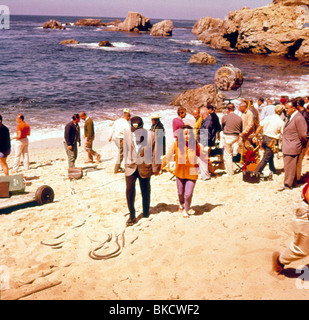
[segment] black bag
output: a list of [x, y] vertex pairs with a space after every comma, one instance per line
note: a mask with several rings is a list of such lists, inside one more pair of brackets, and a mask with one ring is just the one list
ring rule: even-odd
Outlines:
[[253, 171], [246, 170], [244, 171], [243, 172], [243, 181], [250, 183], [259, 183], [260, 181], [260, 173], [257, 173]]

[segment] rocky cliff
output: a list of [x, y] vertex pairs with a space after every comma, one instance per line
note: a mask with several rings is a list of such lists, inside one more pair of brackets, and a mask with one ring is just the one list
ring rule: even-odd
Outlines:
[[253, 9], [246, 7], [230, 13], [224, 20], [209, 17], [201, 18], [193, 27], [192, 32], [196, 34], [198, 39], [214, 48], [259, 54], [268, 54], [291, 57], [295, 57], [309, 61], [309, 0], [274, 0], [274, 2], [264, 7]]

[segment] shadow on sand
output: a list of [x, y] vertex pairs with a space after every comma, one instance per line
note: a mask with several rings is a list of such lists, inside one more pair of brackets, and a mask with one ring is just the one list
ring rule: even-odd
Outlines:
[[[158, 203], [156, 206], [151, 208], [151, 214], [158, 214], [158, 213], [167, 211], [173, 213], [178, 212], [178, 210], [179, 206], [174, 204]], [[203, 215], [204, 213], [208, 213], [212, 211], [215, 208], [219, 206], [222, 206], [222, 204], [217, 204], [215, 205], [207, 203], [203, 205], [196, 205], [191, 207], [191, 208], [194, 212], [193, 215], [200, 216], [198, 215]]]
[[302, 281], [309, 283], [309, 263], [301, 268], [296, 268], [298, 269], [292, 268], [287, 268], [282, 271], [281, 274], [283, 274], [285, 277], [295, 279], [299, 278]]

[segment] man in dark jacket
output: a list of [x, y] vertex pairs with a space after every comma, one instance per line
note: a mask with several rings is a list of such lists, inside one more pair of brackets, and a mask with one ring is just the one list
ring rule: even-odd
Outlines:
[[79, 114], [74, 114], [72, 118], [72, 121], [68, 123], [65, 127], [64, 142], [65, 149], [68, 157], [68, 164], [69, 168], [74, 168], [76, 159], [77, 159], [78, 149], [77, 143], [81, 146], [80, 137], [80, 128], [78, 124], [80, 120]]

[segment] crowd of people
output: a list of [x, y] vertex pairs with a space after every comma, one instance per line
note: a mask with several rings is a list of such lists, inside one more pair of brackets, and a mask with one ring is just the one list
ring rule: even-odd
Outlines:
[[[134, 202], [135, 198], [135, 181], [139, 179], [142, 196], [143, 208], [143, 216], [148, 218], [150, 203], [150, 179], [153, 174], [160, 174], [170, 161], [175, 162], [174, 170], [179, 202], [179, 212], [182, 212], [184, 217], [188, 217], [195, 185], [198, 179], [206, 180], [210, 178], [211, 163], [210, 158], [211, 149], [215, 147], [216, 141], [222, 139], [224, 164], [228, 175], [234, 175], [233, 160], [233, 154], [240, 155], [240, 161], [243, 165], [243, 170], [252, 170], [257, 173], [262, 173], [267, 163], [272, 174], [277, 173], [274, 163], [274, 156], [280, 148], [283, 154], [284, 174], [284, 181], [283, 186], [279, 191], [289, 190], [299, 184], [301, 176], [302, 160], [308, 153], [309, 123], [309, 97], [292, 99], [283, 96], [276, 104], [268, 100], [264, 106], [264, 99], [260, 98], [255, 105], [252, 100], [243, 100], [237, 108], [232, 102], [227, 103], [221, 122], [216, 114], [213, 106], [202, 106], [193, 110], [196, 125], [192, 126], [185, 123], [185, 119], [187, 110], [183, 107], [178, 107], [177, 116], [172, 122], [174, 142], [165, 155], [162, 148], [156, 149], [156, 143], [161, 140], [156, 138], [156, 129], [148, 131], [143, 128], [143, 120], [139, 117], [133, 117], [130, 124], [131, 128], [130, 132], [124, 134], [124, 145], [127, 144], [127, 153], [125, 157], [126, 194], [130, 217], [127, 222], [128, 227], [136, 223]], [[309, 255], [309, 182], [303, 189], [300, 205], [296, 212], [294, 239], [290, 246], [281, 253], [274, 251], [272, 272], [276, 275], [282, 274], [285, 265]], [[260, 147], [264, 149], [263, 158], [259, 161]], [[155, 162], [160, 151], [162, 162]], [[250, 164], [248, 159], [253, 160]]]
[[[150, 130], [145, 130], [143, 119], [138, 116], [131, 117], [129, 108], [123, 109], [123, 116], [113, 122], [108, 141], [114, 141], [118, 151], [113, 174], [125, 173], [127, 204], [130, 216], [126, 224], [130, 227], [137, 222], [135, 207], [136, 181], [139, 181], [142, 196], [143, 216], [148, 218], [151, 198], [151, 176], [161, 174], [172, 161], [174, 165], [172, 172], [175, 176], [179, 203], [179, 210], [185, 218], [190, 217], [189, 212], [197, 179], [206, 181], [217, 175], [210, 160], [212, 152], [217, 148], [220, 161], [224, 164], [226, 175], [235, 175], [235, 164], [243, 170], [248, 170], [264, 176], [265, 166], [269, 166], [269, 175], [278, 174], [274, 161], [275, 154], [282, 149], [284, 173], [283, 186], [278, 191], [289, 190], [300, 185], [302, 174], [302, 162], [305, 157], [309, 158], [309, 97], [291, 99], [283, 95], [278, 102], [259, 98], [255, 104], [252, 99], [244, 99], [237, 106], [230, 101], [226, 104], [223, 114], [218, 116], [213, 105], [203, 105], [194, 109], [192, 113], [195, 121], [193, 126], [186, 121], [187, 110], [183, 107], [177, 108], [177, 116], [172, 120], [173, 140], [168, 151], [165, 130], [158, 113], [151, 117], [152, 123]], [[273, 272], [282, 273], [284, 265], [309, 254], [309, 184], [307, 183], [302, 193], [301, 208], [298, 212], [297, 222], [301, 221], [301, 227], [297, 227], [295, 241], [281, 256], [277, 251], [273, 256]], [[88, 156], [87, 163], [93, 163], [94, 156], [99, 163], [102, 156], [92, 149], [95, 133], [93, 120], [84, 112], [73, 115], [72, 120], [65, 126], [64, 139], [64, 146], [68, 159], [68, 168], [74, 168], [81, 140], [79, 123], [81, 119], [85, 122], [84, 128], [85, 150]], [[16, 119], [17, 123], [16, 136], [12, 138], [0, 115], [0, 156], [1, 166], [5, 175], [10, 174], [6, 159], [11, 151], [11, 140], [16, 139], [15, 156], [12, 172], [17, 172], [22, 156], [25, 169], [29, 168], [28, 141], [30, 126], [25, 122], [23, 114], [19, 114]]]

